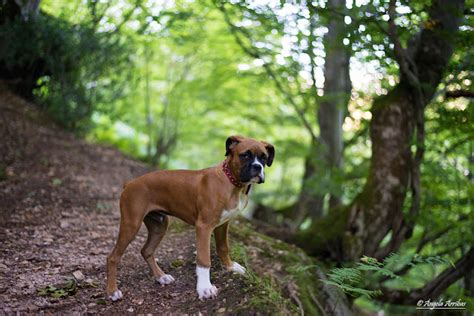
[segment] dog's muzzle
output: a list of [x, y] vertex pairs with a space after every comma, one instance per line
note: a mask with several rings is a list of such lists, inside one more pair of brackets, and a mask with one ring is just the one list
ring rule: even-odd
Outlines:
[[253, 164], [252, 162], [251, 169], [252, 175], [254, 175], [252, 178], [253, 181], [251, 182], [255, 182], [259, 184], [265, 182], [264, 168], [262, 164], [260, 162], [256, 161]]

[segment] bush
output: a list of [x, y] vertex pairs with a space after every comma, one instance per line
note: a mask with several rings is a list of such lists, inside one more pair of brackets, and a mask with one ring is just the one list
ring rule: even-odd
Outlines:
[[39, 13], [34, 19], [25, 20], [19, 17], [12, 21], [8, 21], [0, 27], [0, 76], [8, 82], [13, 83], [15, 90], [24, 96], [37, 98], [41, 107], [49, 113], [59, 124], [68, 129], [83, 132], [89, 128], [93, 111], [100, 106], [109, 103], [122, 96], [124, 92], [123, 85], [129, 81], [127, 74], [131, 63], [129, 46], [125, 45], [123, 39], [119, 33], [98, 32], [91, 23], [85, 23], [73, 25], [62, 19]]

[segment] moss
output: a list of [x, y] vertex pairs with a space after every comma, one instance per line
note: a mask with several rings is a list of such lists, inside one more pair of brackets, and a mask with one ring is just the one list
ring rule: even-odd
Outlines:
[[346, 206], [342, 206], [331, 211], [330, 215], [319, 220], [313, 222], [309, 230], [304, 231], [295, 237], [294, 243], [301, 246], [310, 255], [319, 253], [331, 252], [332, 249], [338, 249], [338, 246], [342, 240], [346, 228], [348, 215], [349, 215], [350, 207]]
[[178, 268], [184, 265], [185, 262], [184, 261], [180, 259], [177, 259], [173, 261], [170, 264], [170, 266], [173, 268]]
[[[244, 263], [249, 272], [245, 282], [249, 287], [245, 289], [250, 296], [248, 304], [237, 312], [242, 313], [250, 312], [260, 314], [274, 314], [278, 315], [287, 314], [301, 314], [300, 305], [306, 314], [319, 316], [320, 312], [315, 302], [317, 296], [319, 281], [315, 276], [314, 268], [323, 266], [310, 257], [301, 249], [295, 246], [256, 232], [250, 223], [243, 222], [232, 226], [232, 258], [236, 261]], [[260, 275], [251, 269], [252, 264], [269, 274], [264, 276]], [[258, 253], [255, 259], [248, 256], [246, 248], [250, 248]], [[258, 261], [256, 265], [253, 261]]]
[[289, 271], [294, 277], [295, 281], [299, 288], [299, 297], [304, 308], [306, 314], [311, 315], [318, 315], [321, 313], [316, 305], [315, 307], [314, 298], [317, 287], [316, 281], [317, 283], [318, 281], [315, 277], [315, 275], [310, 273], [311, 269], [293, 269]]
[[231, 256], [235, 262], [243, 262], [247, 267], [247, 255], [244, 244], [240, 242], [236, 242], [232, 244], [231, 252]]
[[289, 244], [281, 242], [277, 240], [276, 239], [272, 245], [273, 250], [274, 249], [286, 251], [291, 251], [293, 247]]
[[269, 277], [260, 277], [251, 271], [248, 277], [251, 287], [253, 287], [252, 292], [255, 293], [248, 302], [248, 306], [255, 312], [275, 315], [284, 314], [298, 314], [298, 307], [287, 298], [285, 298], [282, 294], [278, 284]]
[[[242, 302], [237, 309], [232, 310], [232, 314], [295, 315], [301, 314], [301, 307], [308, 315], [319, 315], [320, 312], [315, 301], [318, 291], [319, 280], [315, 277], [314, 266], [322, 265], [306, 255], [302, 249], [260, 233], [245, 219], [240, 219], [231, 225], [230, 230], [231, 257], [235, 261], [240, 263], [246, 267], [247, 273], [245, 277], [239, 279], [242, 285]], [[193, 229], [188, 225], [179, 221], [173, 221], [170, 229], [178, 232]], [[172, 267], [180, 264], [178, 259], [171, 263]], [[212, 242], [214, 251], [215, 247]]]
[[249, 302], [234, 312], [245, 314], [250, 311], [253, 313], [262, 314], [281, 315], [298, 313], [298, 308], [290, 299], [283, 296], [279, 285], [271, 278], [267, 276], [260, 276], [250, 268], [248, 262], [249, 258], [245, 249], [245, 245], [241, 242], [235, 242], [232, 247], [231, 255], [234, 260], [243, 263], [247, 270], [245, 281], [247, 287], [243, 290], [249, 294]]

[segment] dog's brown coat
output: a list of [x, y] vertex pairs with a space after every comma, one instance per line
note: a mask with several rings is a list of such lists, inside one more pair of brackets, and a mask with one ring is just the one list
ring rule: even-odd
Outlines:
[[[150, 267], [155, 278], [161, 278], [164, 274], [154, 259], [154, 253], [166, 232], [169, 221], [166, 214], [177, 217], [196, 228], [197, 265], [204, 267], [211, 267], [210, 250], [210, 241], [212, 232], [214, 231], [217, 251], [220, 259], [225, 267], [229, 268], [233, 265], [229, 253], [229, 248], [227, 236], [229, 221], [218, 226], [223, 211], [233, 209], [238, 205], [240, 193], [246, 194], [249, 183], [239, 188], [233, 185], [222, 170], [222, 162], [216, 166], [196, 171], [184, 170], [164, 171], [158, 171], [146, 174], [127, 183], [124, 187], [120, 200], [121, 221], [119, 235], [115, 247], [107, 259], [107, 294], [110, 295], [117, 290], [117, 266], [127, 246], [135, 237], [143, 221], [148, 229], [148, 238], [141, 252], [145, 260]], [[241, 162], [239, 158], [239, 154], [249, 150], [255, 154], [273, 155], [274, 151], [271, 144], [240, 136], [231, 136], [228, 140], [228, 151], [226, 159], [234, 176], [240, 181], [240, 174]], [[150, 211], [158, 211], [162, 214], [158, 220], [152, 216], [146, 216]]]

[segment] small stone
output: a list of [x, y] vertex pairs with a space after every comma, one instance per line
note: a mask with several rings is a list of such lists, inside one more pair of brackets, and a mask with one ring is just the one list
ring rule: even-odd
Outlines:
[[224, 313], [226, 309], [223, 307], [221, 309], [220, 307], [217, 311], [217, 313]]
[[92, 249], [91, 249], [89, 253], [92, 255], [96, 255], [100, 254], [100, 253], [99, 249], [94, 248]]
[[79, 282], [85, 279], [85, 277], [81, 271], [79, 270], [77, 270], [72, 273], [75, 279]]
[[134, 311], [133, 307], [131, 307], [127, 309], [128, 312], [133, 313]]

